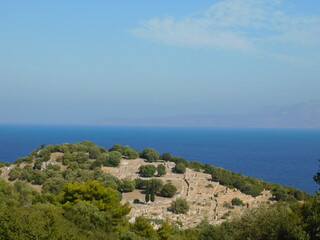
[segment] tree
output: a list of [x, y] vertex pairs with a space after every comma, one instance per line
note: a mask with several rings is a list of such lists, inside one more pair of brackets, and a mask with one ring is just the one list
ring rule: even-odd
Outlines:
[[112, 151], [117, 151], [123, 154], [125, 147], [123, 145], [119, 144], [116, 144], [114, 145], [110, 148], [109, 149], [110, 153]]
[[160, 155], [155, 149], [151, 148], [147, 148], [143, 150], [139, 153], [140, 157], [145, 159], [150, 162], [153, 162], [159, 160], [160, 156]]
[[186, 214], [188, 212], [189, 208], [188, 204], [187, 203], [186, 199], [180, 198], [175, 199], [177, 200], [172, 201], [171, 205], [171, 209], [173, 213], [178, 214], [183, 213], [181, 214]]
[[135, 219], [135, 223], [132, 225], [131, 230], [136, 234], [147, 239], [156, 239], [157, 235], [155, 230], [153, 228], [149, 221], [145, 218], [140, 216]]
[[165, 153], [161, 155], [160, 159], [164, 160], [165, 161], [172, 161], [173, 157], [173, 155], [169, 153]]
[[235, 206], [244, 206], [244, 204], [242, 200], [238, 198], [233, 198], [231, 202], [232, 205]]
[[92, 165], [95, 166], [96, 166], [100, 164], [100, 163], [105, 166], [109, 165], [108, 164], [109, 157], [109, 153], [101, 153], [97, 159], [96, 162], [98, 162]]
[[147, 177], [151, 177], [155, 174], [156, 170], [156, 167], [154, 165], [148, 164], [150, 165], [143, 165], [139, 167], [139, 173], [142, 175], [140, 176]]
[[173, 239], [172, 237], [173, 233], [172, 228], [169, 222], [168, 221], [164, 221], [161, 226], [157, 231], [158, 237], [159, 235], [160, 240], [168, 240]]
[[157, 170], [158, 176], [162, 176], [166, 174], [166, 169], [164, 165], [163, 164], [159, 164], [157, 167]]
[[139, 153], [134, 149], [128, 147], [128, 148], [125, 149], [123, 155], [127, 157], [129, 159], [135, 159], [139, 157]]
[[177, 190], [175, 186], [170, 183], [168, 183], [164, 185], [161, 190], [160, 195], [164, 197], [172, 197], [176, 194]]
[[9, 174], [9, 180], [11, 181], [15, 180], [19, 178], [21, 174], [21, 168], [16, 166], [15, 168], [14, 166], [13, 170], [12, 168]]
[[99, 147], [95, 145], [96, 146], [90, 147], [88, 151], [89, 151], [89, 158], [92, 159], [97, 159], [99, 156], [101, 152], [100, 153], [100, 149]]
[[126, 178], [121, 181], [120, 190], [122, 192], [132, 192], [135, 188], [135, 182], [133, 180]]
[[151, 202], [154, 202], [155, 200], [155, 189], [154, 182], [151, 182], [150, 191], [150, 198]]
[[111, 151], [109, 154], [109, 158], [107, 162], [107, 165], [110, 166], [115, 167], [119, 165], [120, 163], [121, 157], [121, 153], [117, 151]]
[[150, 195], [149, 188], [147, 188], [145, 197], [145, 201], [147, 204], [150, 200]]
[[179, 173], [184, 174], [186, 171], [186, 166], [182, 163], [178, 163], [177, 165], [176, 163], [175, 169], [177, 173]]
[[129, 213], [130, 209], [128, 203], [122, 205], [120, 202], [120, 197], [117, 191], [111, 188], [105, 188], [102, 183], [93, 180], [89, 180], [84, 183], [67, 183], [64, 187], [61, 202], [63, 205], [68, 206], [73, 205], [79, 202], [89, 202], [99, 208], [100, 211], [105, 211], [111, 213], [115, 217], [120, 217], [124, 216]]

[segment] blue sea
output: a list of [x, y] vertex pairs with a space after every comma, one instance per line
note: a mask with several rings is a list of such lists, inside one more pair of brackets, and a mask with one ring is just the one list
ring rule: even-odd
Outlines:
[[199, 128], [157, 127], [121, 127], [99, 126], [28, 126], [0, 125], [0, 161], [12, 162], [19, 157], [24, 156], [42, 144], [59, 144], [67, 142], [77, 142], [85, 140], [89, 140], [99, 145], [108, 148], [117, 143], [130, 146], [140, 151], [145, 148], [150, 147], [157, 149], [160, 153], [169, 152], [176, 156], [180, 156], [188, 160], [194, 160], [208, 163], [250, 176], [263, 179], [267, 181], [294, 187], [313, 193], [320, 187], [312, 181], [313, 176], [319, 170], [320, 146], [320, 130], [286, 129], [245, 129]]

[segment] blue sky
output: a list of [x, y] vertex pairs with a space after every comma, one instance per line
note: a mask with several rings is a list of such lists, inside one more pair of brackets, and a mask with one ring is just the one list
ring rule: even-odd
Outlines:
[[169, 116], [183, 114], [211, 114], [248, 112], [270, 105], [284, 105], [319, 99], [320, 79], [320, 0], [210, 0], [198, 1], [194, 0], [176, 1], [159, 0], [95, 1], [38, 1], [12, 1], [0, 1], [0, 123], [94, 124], [110, 117], [134, 118], [141, 117]]

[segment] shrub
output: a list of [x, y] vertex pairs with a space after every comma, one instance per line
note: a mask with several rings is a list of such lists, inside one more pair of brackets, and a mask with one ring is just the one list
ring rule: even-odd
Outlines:
[[135, 188], [135, 182], [133, 180], [125, 178], [125, 179], [122, 180], [120, 185], [120, 189], [118, 189], [122, 192], [132, 192]]
[[101, 154], [100, 149], [99, 147], [95, 145], [96, 146], [91, 146], [93, 147], [89, 148], [88, 152], [89, 150], [89, 158], [92, 159], [97, 159], [100, 154]]
[[150, 221], [145, 218], [141, 216], [140, 216], [135, 219], [135, 223], [131, 226], [131, 231], [138, 235], [139, 236], [143, 237], [143, 239], [156, 239], [157, 237], [156, 231], [154, 229], [150, 223]]
[[164, 197], [172, 197], [176, 194], [177, 190], [175, 186], [170, 183], [168, 183], [164, 185], [161, 190], [160, 195]]
[[147, 180], [140, 179], [136, 179], [134, 180], [135, 182], [135, 188], [138, 189], [145, 189], [147, 184]]
[[159, 164], [157, 167], [157, 170], [158, 176], [162, 176], [166, 174], [166, 169], [164, 165], [163, 164]]
[[140, 202], [140, 200], [138, 199], [134, 199], [133, 202], [135, 204], [139, 204]]
[[233, 198], [231, 202], [232, 205], [235, 206], [244, 206], [244, 204], [242, 200], [238, 198]]
[[11, 181], [15, 180], [19, 178], [21, 174], [21, 168], [19, 167], [15, 167], [12, 169], [11, 170], [9, 174], [9, 180]]
[[181, 214], [186, 214], [188, 212], [189, 208], [188, 204], [187, 203], [186, 199], [179, 198], [177, 199], [173, 201], [172, 201], [171, 205], [171, 209], [173, 213], [178, 214], [183, 213]]
[[109, 158], [107, 162], [107, 166], [115, 167], [119, 165], [120, 163], [121, 157], [121, 153], [117, 151], [111, 151], [109, 154]]
[[139, 156], [138, 152], [134, 149], [130, 148], [126, 148], [124, 151], [123, 155], [127, 157], [129, 159], [135, 159], [139, 157]]
[[177, 165], [176, 163], [175, 169], [177, 173], [181, 173], [182, 174], [186, 172], [186, 166], [182, 163], [178, 163]]
[[153, 165], [143, 165], [139, 167], [139, 174], [140, 172], [141, 176], [146, 177], [151, 177], [155, 174], [156, 170], [156, 167]]
[[165, 153], [161, 155], [160, 159], [164, 160], [165, 161], [172, 161], [173, 157], [173, 155], [169, 153]]
[[123, 154], [123, 153], [125, 149], [126, 148], [122, 145], [120, 144], [116, 144], [114, 145], [110, 148], [109, 149], [110, 153], [112, 151], [117, 151]]
[[160, 156], [160, 155], [155, 149], [151, 148], [147, 148], [143, 150], [139, 153], [140, 157], [145, 159], [150, 162], [153, 162], [159, 160]]

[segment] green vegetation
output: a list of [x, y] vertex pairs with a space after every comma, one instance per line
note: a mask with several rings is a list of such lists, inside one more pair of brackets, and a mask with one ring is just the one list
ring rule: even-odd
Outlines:
[[242, 200], [238, 198], [233, 198], [231, 202], [232, 205], [235, 206], [244, 206], [244, 204]]
[[150, 177], [154, 176], [155, 173], [157, 169], [156, 168], [154, 165], [149, 164], [147, 165], [141, 165], [139, 168], [139, 172], [142, 177]]
[[155, 149], [151, 148], [147, 148], [143, 150], [139, 154], [141, 158], [145, 159], [149, 162], [153, 162], [158, 160], [160, 159], [160, 155]]
[[[42, 146], [34, 150], [27, 156], [16, 160], [16, 166], [11, 169], [9, 176], [10, 183], [0, 179], [0, 240], [46, 239], [51, 240], [65, 239], [78, 240], [101, 239], [120, 240], [143, 240], [147, 239], [162, 240], [174, 239], [181, 240], [245, 240], [249, 239], [266, 240], [320, 240], [320, 196], [311, 196], [300, 190], [270, 183], [209, 165], [204, 165], [196, 161], [189, 162], [180, 157], [175, 157], [168, 153], [162, 155], [161, 159], [174, 162], [197, 171], [202, 171], [211, 174], [213, 180], [232, 188], [237, 188], [246, 193], [256, 197], [264, 188], [272, 191], [275, 200], [280, 200], [274, 204], [250, 210], [237, 219], [230, 220], [218, 225], [211, 225], [205, 219], [196, 227], [183, 230], [179, 227], [183, 222], [177, 224], [166, 221], [159, 221], [159, 228], [156, 232], [147, 218], [139, 217], [131, 224], [127, 218], [130, 208], [128, 203], [121, 204], [122, 193], [131, 191], [135, 188], [149, 191], [149, 201], [155, 200], [156, 195], [167, 197], [173, 197], [177, 190], [174, 185], [168, 183], [164, 185], [160, 178], [148, 180], [140, 179], [119, 179], [101, 170], [101, 166], [117, 166], [121, 160], [121, 155], [127, 158], [136, 158], [137, 154], [128, 147], [115, 145], [109, 151], [88, 141], [84, 141], [80, 143]], [[188, 205], [184, 199], [176, 199], [171, 206], [172, 211], [176, 213], [184, 213], [188, 211]], [[223, 205], [230, 208], [244, 203], [239, 199], [235, 198], [230, 202]], [[50, 160], [50, 153], [61, 153], [55, 162]], [[313, 178], [320, 185], [320, 170]], [[31, 185], [42, 185], [42, 191], [37, 191]], [[152, 165], [145, 166], [153, 166], [151, 177], [159, 170]], [[0, 162], [0, 168], [10, 164]], [[158, 157], [149, 159], [145, 157], [148, 161], [156, 161]], [[153, 151], [147, 150], [147, 155]], [[136, 198], [135, 203], [141, 203]], [[229, 212], [223, 218], [228, 218]], [[126, 150], [132, 153], [125, 153]]]
[[160, 194], [161, 196], [170, 198], [174, 196], [176, 194], [177, 190], [175, 186], [170, 183], [168, 183], [164, 185], [161, 190]]
[[186, 168], [185, 164], [184, 164], [181, 162], [180, 162], [176, 164], [175, 169], [175, 170], [177, 173], [181, 173], [182, 174], [186, 172]]
[[171, 205], [171, 209], [173, 213], [178, 214], [186, 214], [188, 212], [189, 208], [188, 204], [187, 203], [186, 199], [180, 198], [175, 199], [177, 200], [172, 201]]
[[110, 152], [115, 151], [120, 152], [121, 154], [129, 159], [135, 159], [139, 157], [139, 156], [138, 152], [134, 149], [129, 147], [130, 146], [125, 146], [118, 144], [116, 144], [109, 149]]
[[172, 161], [173, 157], [173, 155], [169, 153], [165, 153], [161, 155], [160, 159], [166, 161]]
[[166, 169], [164, 165], [163, 164], [159, 164], [157, 167], [157, 170], [158, 176], [162, 176], [166, 175]]

